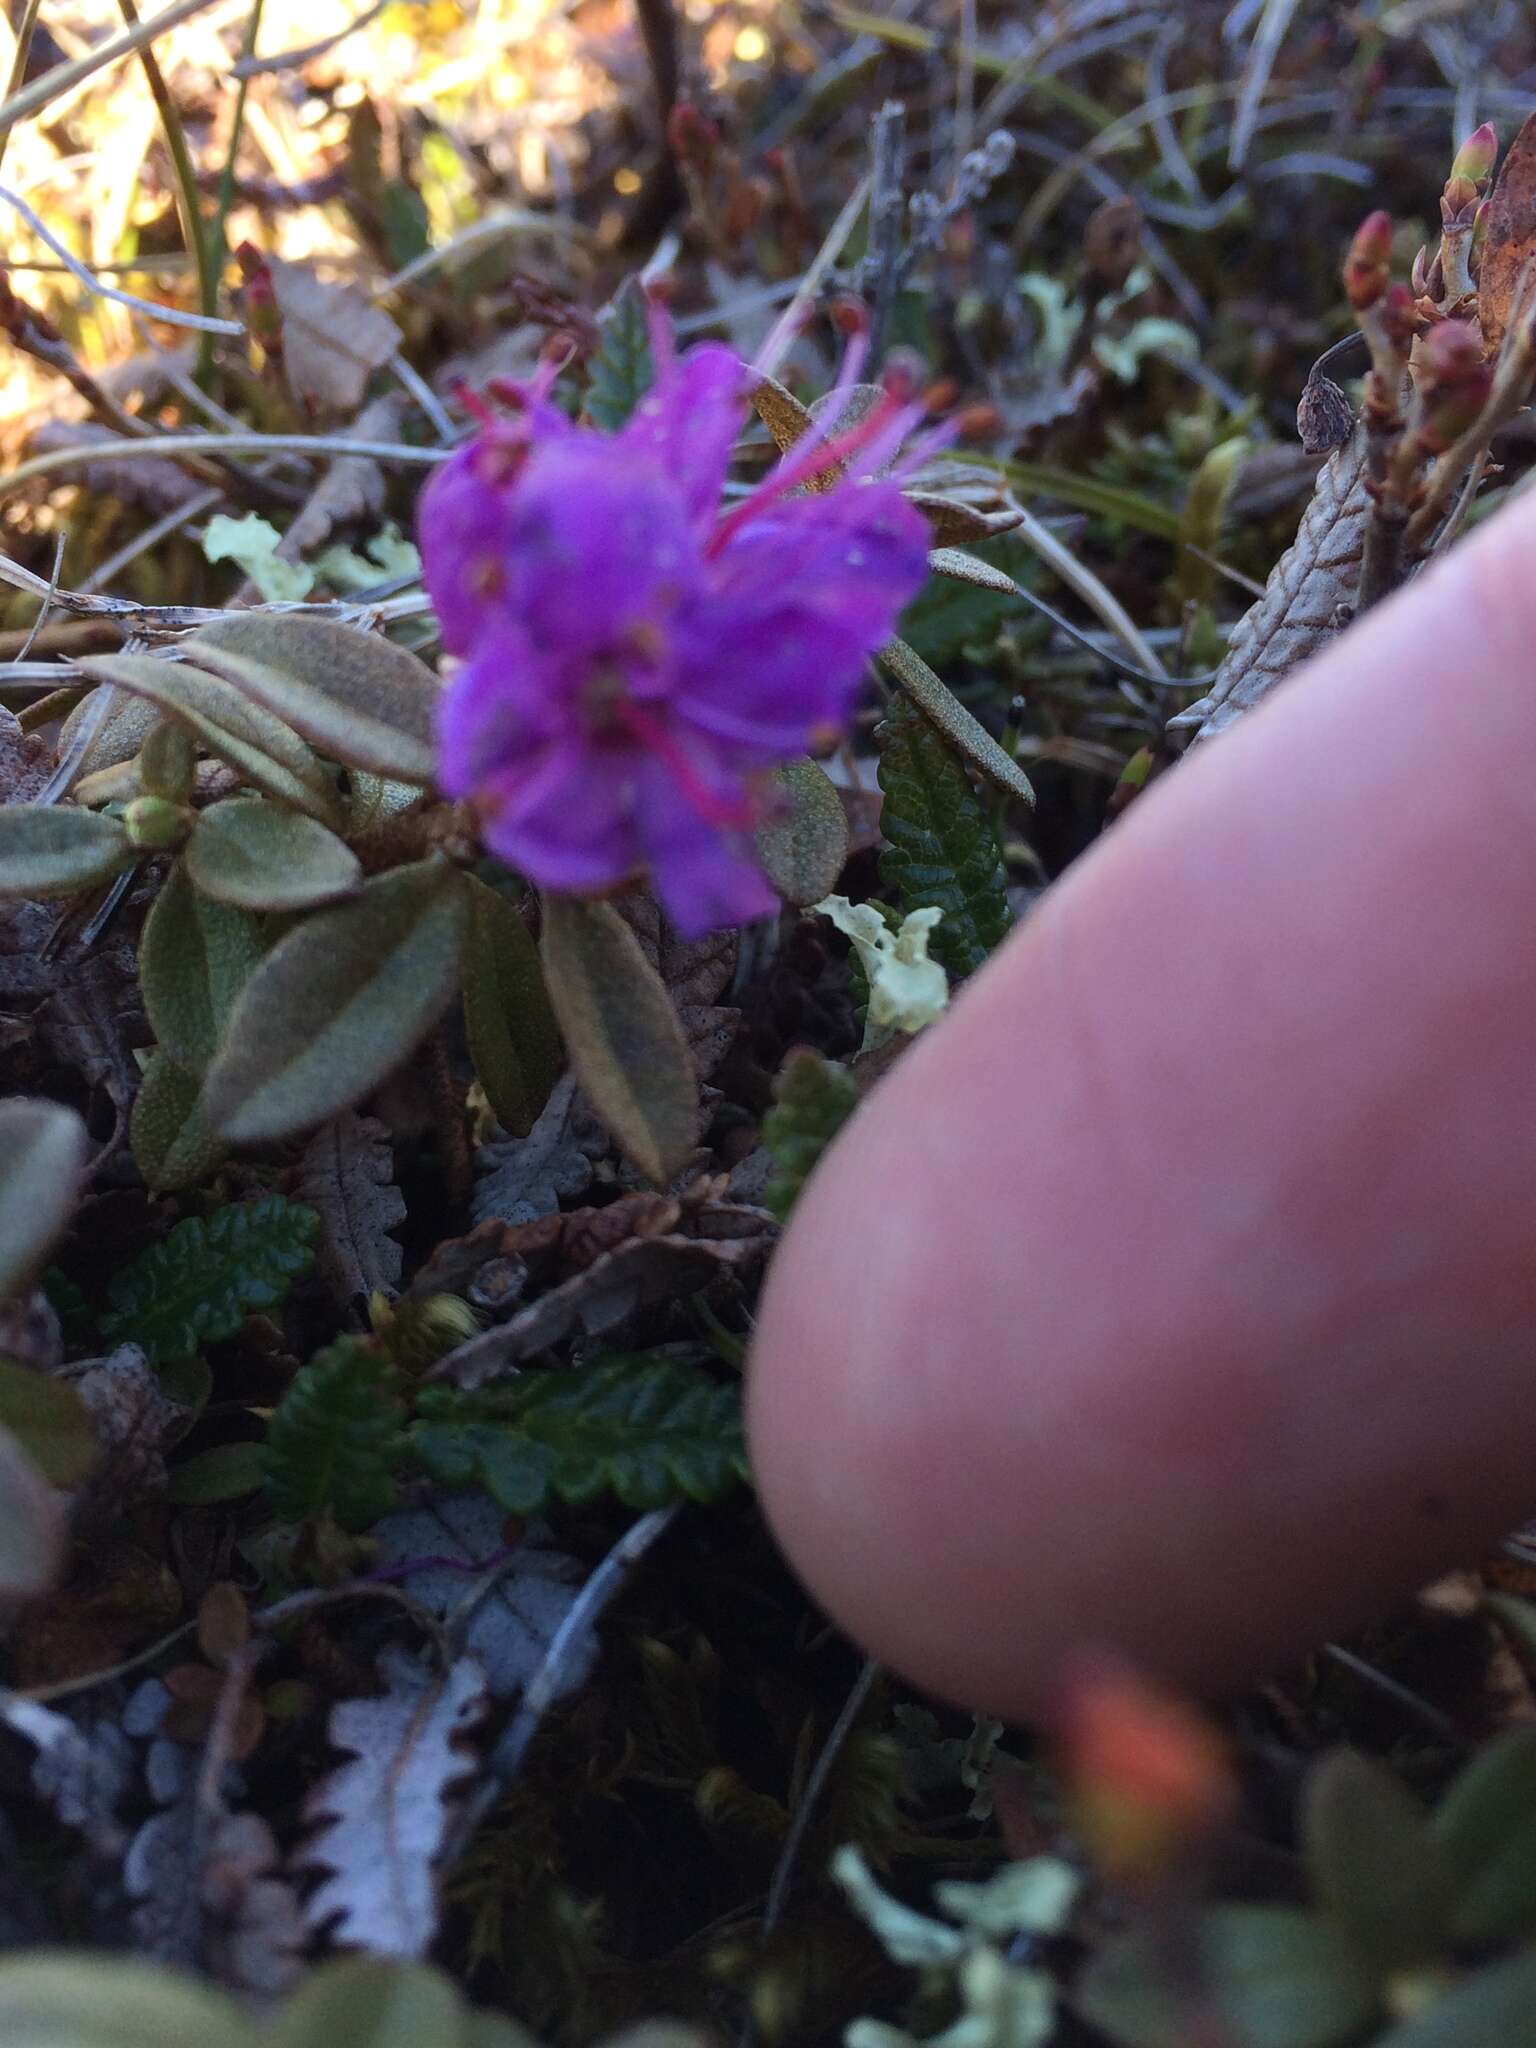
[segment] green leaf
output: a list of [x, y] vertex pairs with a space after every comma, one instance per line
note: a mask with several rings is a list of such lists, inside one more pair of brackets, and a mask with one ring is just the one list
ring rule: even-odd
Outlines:
[[12, 1954], [0, 1963], [0, 2038], [8, 2048], [258, 2048], [258, 2035], [230, 2001], [198, 1984], [152, 1965], [71, 1950]]
[[189, 803], [195, 779], [196, 751], [189, 732], [169, 718], [156, 720], [138, 753], [138, 775], [144, 791], [178, 807]]
[[782, 1220], [786, 1217], [813, 1167], [858, 1103], [858, 1086], [847, 1069], [804, 1047], [788, 1054], [774, 1084], [775, 1105], [763, 1120], [762, 1137], [773, 1159], [773, 1171], [764, 1193], [764, 1205]]
[[[1200, 1916], [1199, 1931], [1210, 1994], [1231, 2032], [1233, 2048], [1337, 2048], [1354, 2041], [1381, 2012], [1376, 1978], [1341, 1935], [1319, 1918], [1289, 1907], [1236, 1905], [1213, 1908]], [[1184, 1978], [1155, 1927], [1141, 1927], [1103, 1943], [1077, 1980], [1074, 2002], [1081, 2015], [1123, 2048], [1189, 2048], [1195, 2019]]]
[[1179, 523], [1179, 552], [1173, 591], [1180, 606], [1210, 602], [1214, 596], [1219, 571], [1210, 557], [1219, 555], [1224, 522], [1233, 487], [1253, 444], [1246, 434], [1224, 440], [1208, 452], [1193, 476]]
[[911, 705], [897, 701], [877, 732], [879, 781], [884, 794], [880, 823], [888, 844], [879, 861], [882, 880], [897, 893], [903, 911], [935, 906], [945, 913], [929, 939], [933, 953], [956, 979], [976, 970], [1000, 942], [1013, 922], [1006, 895], [1006, 874], [992, 825], [961, 763], [937, 731]]
[[1006, 464], [1006, 474], [1014, 486], [1053, 498], [1076, 508], [1173, 542], [1179, 538], [1180, 516], [1142, 493], [1069, 470], [1039, 464], [1013, 461]]
[[197, 1185], [214, 1173], [227, 1156], [228, 1146], [212, 1131], [202, 1108], [200, 1078], [181, 1067], [164, 1051], [156, 1048], [146, 1065], [130, 1116], [129, 1137], [134, 1161], [148, 1186], [156, 1192], [171, 1192]]
[[1301, 1830], [1313, 1889], [1328, 1916], [1374, 1968], [1386, 1974], [1434, 1960], [1442, 1951], [1447, 1931], [1451, 1877], [1430, 1834], [1427, 1817], [1405, 1787], [1385, 1767], [1343, 1748], [1325, 1757], [1311, 1772], [1306, 1791]]
[[328, 1512], [343, 1529], [363, 1529], [389, 1512], [397, 1497], [394, 1471], [400, 1455], [403, 1407], [394, 1390], [394, 1370], [385, 1358], [359, 1338], [342, 1338], [318, 1354], [295, 1376], [273, 1414], [262, 1461], [265, 1482], [278, 1517], [292, 1523]]
[[682, 1167], [696, 1139], [699, 1116], [697, 1076], [672, 998], [626, 921], [607, 903], [552, 896], [543, 898], [542, 957], [550, 999], [576, 1075], [596, 1111], [635, 1166], [655, 1184], [664, 1187]]
[[[969, 648], [990, 649], [1004, 623], [1020, 616], [1020, 600], [1016, 589], [942, 573], [943, 564], [934, 560], [937, 550], [929, 556], [931, 573], [900, 619], [900, 638], [933, 669], [959, 660]], [[990, 544], [989, 552], [1003, 554], [1004, 564], [983, 563], [1014, 583], [1028, 572], [1033, 556], [1022, 546], [999, 540]], [[1030, 614], [1023, 627], [1035, 638], [1040, 632]], [[967, 555], [967, 561], [982, 561], [977, 555]]]
[[74, 1206], [89, 1147], [85, 1126], [75, 1112], [47, 1100], [0, 1098], [0, 1300], [4, 1300], [28, 1283], [55, 1239], [63, 1232]]
[[172, 1472], [167, 1496], [174, 1505], [205, 1506], [242, 1498], [256, 1491], [263, 1483], [265, 1472], [263, 1445], [242, 1441], [215, 1446], [186, 1460]]
[[1486, 1744], [1464, 1767], [1437, 1806], [1430, 1830], [1448, 1867], [1454, 1894], [1450, 1933], [1457, 1943], [1478, 1946], [1526, 1938], [1536, 1933], [1536, 1728], [1521, 1726]]
[[[0, 1427], [0, 1598], [31, 1598], [48, 1590], [63, 1560], [66, 1532], [64, 1503], [10, 1433]], [[11, 2048], [16, 2036], [4, 2030], [5, 2004], [0, 1994], [0, 2038]]]
[[420, 1395], [412, 1448], [431, 1476], [449, 1487], [483, 1486], [510, 1513], [541, 1512], [554, 1498], [581, 1504], [609, 1491], [633, 1509], [653, 1509], [685, 1499], [714, 1501], [746, 1474], [739, 1391], [698, 1368], [670, 1358], [620, 1355], [587, 1366], [528, 1373], [510, 1385], [472, 1394], [430, 1387]]
[[988, 779], [1007, 794], [1030, 804], [1034, 802], [1034, 791], [1022, 769], [909, 646], [899, 640], [892, 640], [877, 657], [931, 724]]
[[545, 985], [537, 948], [520, 913], [498, 891], [477, 879], [469, 878], [470, 915], [463, 970], [463, 999], [468, 1045], [475, 1072], [501, 1125], [515, 1137], [527, 1136], [565, 1067], [564, 1050]]
[[447, 1976], [424, 1965], [409, 1965], [379, 1956], [347, 1956], [308, 1971], [271, 2031], [262, 2036], [262, 2048], [537, 2048], [532, 2036], [512, 2021], [497, 2014], [471, 2011]]
[[215, 804], [201, 814], [185, 850], [184, 866], [201, 894], [219, 903], [253, 911], [288, 912], [331, 902], [355, 893], [363, 880], [360, 863], [345, 842], [313, 819], [257, 798], [234, 798]]
[[306, 743], [282, 720], [252, 701], [229, 682], [207, 670], [151, 655], [83, 656], [74, 666], [96, 681], [115, 684], [151, 702], [185, 728], [202, 747], [221, 758], [248, 784], [334, 828], [343, 822], [342, 806], [329, 773]]
[[208, 1218], [188, 1217], [114, 1276], [107, 1291], [113, 1307], [100, 1318], [99, 1328], [108, 1341], [130, 1340], [141, 1345], [156, 1364], [190, 1356], [206, 1344], [236, 1334], [248, 1313], [280, 1309], [293, 1280], [310, 1270], [319, 1220], [314, 1210], [271, 1194], [250, 1203], [224, 1207]]
[[139, 973], [146, 1011], [158, 1045], [186, 1072], [202, 1076], [214, 1056], [241, 991], [263, 956], [260, 928], [249, 913], [206, 898], [195, 889], [182, 861], [172, 867], [145, 921], [139, 948]]
[[111, 879], [135, 857], [125, 830], [118, 820], [70, 805], [0, 804], [0, 898], [46, 899], [70, 895], [89, 886]]
[[625, 424], [652, 383], [654, 375], [643, 290], [633, 278], [622, 285], [602, 323], [600, 345], [589, 366], [589, 382], [584, 411], [593, 424], [609, 432], [616, 432]]
[[834, 889], [848, 856], [849, 826], [840, 796], [824, 769], [811, 758], [782, 763], [773, 773], [771, 807], [755, 834], [756, 853], [772, 885], [788, 903], [802, 908], [818, 902]]
[[99, 1444], [90, 1414], [74, 1387], [66, 1381], [0, 1357], [0, 1428], [7, 1430], [51, 1484], [65, 1489], [75, 1486], [87, 1475], [99, 1457]]
[[205, 1104], [211, 1125], [231, 1142], [263, 1142], [311, 1127], [364, 1097], [412, 1052], [452, 1001], [469, 905], [460, 874], [439, 856], [374, 877], [355, 897], [312, 915], [277, 943], [247, 983], [206, 1081]]
[[225, 677], [330, 758], [352, 768], [422, 785], [432, 782], [435, 764], [435, 721], [440, 692], [432, 671], [416, 656], [375, 633], [314, 617], [246, 611], [230, 613], [190, 634], [185, 644], [210, 669]]
[[1500, 1963], [1486, 1966], [1420, 2013], [1378, 2037], [1372, 2048], [1530, 2048], [1536, 2011], [1536, 1952], [1527, 1951]]
[[308, 564], [286, 560], [278, 552], [282, 537], [270, 522], [253, 512], [238, 518], [220, 513], [208, 519], [201, 542], [203, 554], [210, 565], [232, 560], [255, 585], [264, 601], [290, 604], [305, 599], [313, 586], [316, 574]]

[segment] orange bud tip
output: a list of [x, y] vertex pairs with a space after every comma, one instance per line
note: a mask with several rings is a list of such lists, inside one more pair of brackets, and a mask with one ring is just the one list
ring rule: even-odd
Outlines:
[[870, 325], [869, 313], [862, 301], [850, 295], [844, 295], [835, 301], [830, 310], [830, 316], [835, 327], [848, 339], [867, 333]]
[[1357, 311], [1367, 310], [1377, 302], [1389, 284], [1392, 254], [1392, 223], [1390, 215], [1383, 210], [1376, 210], [1357, 229], [1345, 260], [1343, 273], [1346, 292], [1352, 307]]

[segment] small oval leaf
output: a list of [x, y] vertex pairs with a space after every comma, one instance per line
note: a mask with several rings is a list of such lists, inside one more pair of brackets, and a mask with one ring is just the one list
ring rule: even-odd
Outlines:
[[250, 913], [210, 899], [196, 891], [182, 861], [172, 868], [145, 921], [139, 949], [140, 982], [146, 1009], [157, 1043], [187, 1072], [201, 1076], [216, 1052], [237, 997], [262, 956], [261, 932]]
[[111, 878], [134, 858], [124, 827], [117, 821], [74, 806], [0, 804], [0, 898], [44, 899], [68, 895]]
[[130, 1118], [129, 1133], [132, 1156], [147, 1185], [155, 1192], [172, 1192], [204, 1182], [226, 1158], [228, 1148], [209, 1127], [201, 1102], [200, 1078], [178, 1065], [164, 1050], [156, 1049], [146, 1065]]
[[1425, 1816], [1410, 1793], [1385, 1767], [1353, 1751], [1341, 1748], [1319, 1762], [1308, 1782], [1303, 1820], [1304, 1849], [1314, 1888], [1332, 1923], [1347, 1933], [1362, 1956], [1383, 1973], [1431, 1962], [1445, 1943], [1450, 1899], [1450, 1873]]
[[407, 782], [431, 783], [435, 765], [434, 731], [439, 692], [433, 673], [414, 655], [377, 634], [316, 618], [249, 611], [229, 614], [190, 634], [186, 645], [202, 661], [280, 718], [327, 756], [347, 766]]
[[[64, 1503], [9, 1432], [0, 1427], [0, 1551], [0, 1598], [31, 1598], [45, 1592], [54, 1579], [63, 1556], [65, 1536]], [[5, 1998], [0, 1990], [0, 2030], [5, 2026]], [[6, 2028], [0, 2038], [13, 2042], [22, 2037]], [[60, 2035], [60, 2048], [66, 2048], [69, 2037]]]
[[218, 902], [255, 911], [293, 911], [335, 901], [356, 892], [363, 878], [360, 863], [341, 838], [313, 819], [257, 798], [232, 798], [214, 805], [201, 815], [184, 854], [186, 869], [199, 892]]
[[1022, 769], [907, 643], [894, 638], [877, 657], [934, 726], [990, 781], [1010, 795], [1032, 805], [1035, 801], [1032, 786]]
[[196, 750], [191, 736], [185, 728], [169, 718], [160, 718], [152, 727], [137, 758], [138, 778], [144, 791], [177, 805], [187, 804], [192, 793], [196, 763]]
[[840, 796], [825, 771], [813, 760], [807, 758], [784, 763], [774, 771], [769, 811], [755, 833], [756, 854], [775, 889], [790, 904], [801, 908], [818, 902], [834, 890], [848, 855], [849, 826]]
[[257, 2032], [226, 1998], [161, 1966], [62, 1950], [19, 1953], [0, 1962], [0, 2039], [16, 2048], [172, 2048], [172, 2044], [198, 2044], [198, 2048], [257, 2048]]
[[470, 915], [463, 978], [463, 1001], [469, 1049], [476, 1073], [500, 1124], [515, 1137], [527, 1136], [565, 1067], [564, 1051], [532, 936], [515, 908], [494, 889], [477, 879], [469, 880]]
[[309, 917], [277, 943], [247, 983], [205, 1085], [205, 1108], [214, 1129], [231, 1142], [262, 1142], [308, 1128], [358, 1101], [405, 1059], [436, 1022], [454, 994], [469, 906], [459, 873], [438, 856], [369, 880], [357, 896]]
[[75, 1202], [90, 1143], [83, 1122], [73, 1111], [48, 1101], [13, 1098], [0, 1100], [0, 1300], [11, 1296], [27, 1280], [66, 1225]]
[[0, 1357], [0, 1429], [6, 1429], [51, 1484], [63, 1488], [76, 1486], [96, 1463], [100, 1449], [90, 1414], [76, 1389], [63, 1380]]
[[172, 1473], [167, 1497], [176, 1505], [208, 1506], [243, 1497], [260, 1489], [264, 1474], [264, 1448], [260, 1443], [241, 1441], [213, 1447], [186, 1460]]
[[342, 805], [328, 773], [310, 747], [278, 717], [251, 701], [226, 679], [202, 669], [149, 655], [82, 656], [75, 667], [96, 681], [115, 683], [152, 703], [186, 729], [199, 744], [231, 766], [250, 785], [328, 825], [339, 828], [343, 821]]
[[1455, 1895], [1451, 1929], [1453, 1940], [1476, 1947], [1524, 1938], [1536, 1933], [1536, 1727], [1513, 1729], [1482, 1747], [1463, 1768], [1435, 1810], [1430, 1828], [1450, 1869]]
[[542, 956], [550, 998], [579, 1084], [628, 1157], [655, 1185], [664, 1186], [678, 1173], [696, 1139], [699, 1116], [698, 1084], [688, 1046], [671, 997], [628, 924], [608, 903], [547, 896], [543, 902]]

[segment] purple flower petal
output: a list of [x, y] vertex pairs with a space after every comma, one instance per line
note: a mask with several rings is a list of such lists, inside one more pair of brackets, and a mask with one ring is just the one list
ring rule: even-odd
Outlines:
[[555, 729], [547, 677], [527, 637], [515, 623], [501, 616], [479, 641], [473, 656], [443, 690], [438, 707], [438, 784], [445, 794], [460, 801], [473, 795], [482, 782], [502, 764], [540, 746]]
[[[715, 928], [736, 926], [778, 913], [779, 900], [752, 855], [750, 838], [743, 831], [724, 831], [700, 814], [664, 764], [653, 758], [643, 763], [636, 786], [639, 832], [658, 897], [674, 925], [685, 938], [696, 938]], [[722, 802], [739, 802], [746, 794], [741, 782], [717, 771], [708, 778]]]
[[640, 864], [641, 851], [633, 820], [637, 762], [631, 756], [613, 755], [578, 738], [554, 744], [532, 763], [510, 767], [489, 778], [480, 791], [483, 837], [492, 851], [539, 886], [557, 891], [586, 891], [611, 887], [626, 879]]
[[466, 654], [478, 632], [493, 628], [505, 616], [506, 584], [505, 553], [510, 527], [510, 491], [504, 475], [517, 455], [508, 446], [485, 437], [460, 449], [431, 477], [417, 504], [417, 534], [425, 582], [441, 625], [443, 645], [450, 654]]
[[642, 399], [617, 439], [654, 460], [682, 493], [691, 520], [705, 532], [717, 514], [731, 452], [742, 427], [749, 376], [739, 358], [722, 344], [705, 343], [687, 351]]

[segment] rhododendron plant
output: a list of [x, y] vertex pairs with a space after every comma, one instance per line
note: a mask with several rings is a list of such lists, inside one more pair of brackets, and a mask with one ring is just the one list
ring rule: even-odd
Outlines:
[[[656, 379], [627, 424], [614, 435], [572, 424], [549, 399], [551, 373], [497, 393], [506, 406], [435, 475], [419, 506], [420, 551], [447, 652], [460, 660], [442, 698], [438, 778], [446, 794], [475, 804], [486, 846], [544, 889], [600, 893], [647, 869], [673, 922], [688, 935], [770, 914], [778, 903], [753, 853], [752, 829], [767, 800], [767, 769], [826, 744], [848, 726], [866, 659], [883, 644], [925, 575], [928, 529], [887, 470], [925, 411], [899, 374], [857, 422], [839, 431], [812, 430], [749, 495], [724, 508], [725, 473], [745, 414], [751, 374], [725, 346], [706, 343], [675, 356], [664, 316], [651, 321]], [[861, 368], [862, 338], [853, 337], [838, 386], [845, 395]]]

